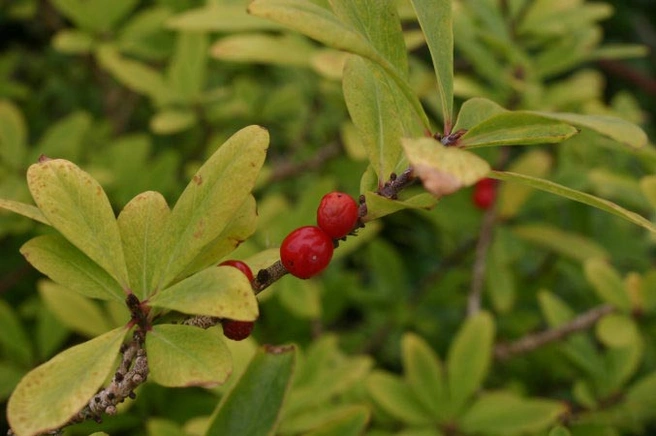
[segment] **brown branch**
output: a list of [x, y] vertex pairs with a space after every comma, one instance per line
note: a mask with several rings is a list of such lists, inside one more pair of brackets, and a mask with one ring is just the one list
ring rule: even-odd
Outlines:
[[482, 294], [485, 281], [485, 276], [488, 251], [493, 239], [494, 229], [496, 218], [496, 212], [494, 206], [485, 211], [475, 251], [475, 259], [472, 274], [472, 280], [468, 300], [467, 312], [468, 316], [472, 316], [476, 314], [480, 311]]
[[496, 345], [494, 349], [494, 355], [497, 360], [504, 361], [516, 355], [523, 354], [533, 351], [547, 344], [561, 340], [575, 333], [589, 329], [600, 319], [616, 310], [612, 305], [601, 305], [590, 310], [576, 317], [569, 322], [556, 328], [550, 329], [527, 335], [520, 339], [514, 342]]
[[341, 145], [337, 142], [333, 142], [321, 148], [312, 156], [308, 159], [302, 162], [296, 162], [284, 161], [276, 165], [268, 178], [267, 182], [270, 183], [276, 182], [290, 178], [302, 173], [321, 168], [328, 161], [340, 155], [342, 151]]

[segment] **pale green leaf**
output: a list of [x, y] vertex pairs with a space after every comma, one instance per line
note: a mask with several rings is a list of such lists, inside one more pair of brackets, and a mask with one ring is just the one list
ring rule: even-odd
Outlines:
[[475, 97], [465, 101], [459, 111], [457, 121], [453, 131], [457, 131], [462, 129], [467, 130], [471, 129], [486, 120], [494, 116], [508, 112], [508, 111], [493, 101], [483, 98]]
[[213, 58], [227, 61], [305, 67], [309, 67], [312, 56], [317, 50], [307, 40], [294, 35], [274, 35], [261, 33], [230, 35], [220, 39], [210, 47], [210, 53]]
[[84, 296], [106, 300], [124, 301], [126, 294], [116, 280], [96, 263], [60, 235], [56, 234], [37, 236], [24, 244], [20, 250], [25, 257], [34, 267], [54, 281]]
[[57, 159], [31, 165], [27, 173], [28, 185], [35, 202], [49, 221], [62, 235], [116, 279], [125, 289], [128, 285], [127, 271], [117, 224], [113, 211], [106, 194], [98, 182], [71, 162], [65, 160]]
[[567, 428], [560, 425], [558, 425], [550, 430], [548, 436], [571, 436], [570, 432]]
[[631, 310], [631, 301], [622, 279], [618, 272], [608, 262], [598, 259], [588, 259], [584, 265], [584, 270], [586, 278], [593, 287], [598, 296], [601, 300], [614, 306], [623, 311], [627, 312]]
[[503, 392], [487, 393], [477, 400], [469, 410], [465, 413], [460, 422], [464, 431], [468, 433], [481, 433], [508, 436], [539, 432], [557, 423], [558, 418], [569, 410], [564, 402], [540, 399], [526, 399], [518, 397], [514, 394]]
[[452, 0], [411, 0], [430, 51], [431, 57], [437, 80], [437, 86], [444, 119], [444, 134], [450, 134], [453, 124], [453, 50], [454, 44], [453, 37]]
[[169, 135], [183, 131], [194, 125], [197, 121], [196, 115], [193, 111], [186, 109], [166, 109], [155, 114], [150, 120], [149, 126], [154, 133], [162, 135]]
[[22, 166], [27, 150], [26, 146], [27, 134], [27, 127], [23, 115], [17, 106], [7, 100], [0, 100], [0, 162], [4, 162], [7, 166], [14, 169], [18, 169]]
[[499, 171], [491, 171], [488, 176], [499, 180], [522, 183], [539, 190], [545, 191], [557, 195], [585, 204], [592, 206], [622, 218], [656, 233], [656, 226], [645, 218], [633, 212], [627, 210], [607, 200], [599, 198], [589, 194], [566, 187], [550, 181], [529, 176], [515, 173]]
[[259, 349], [251, 361], [248, 367], [237, 383], [227, 395], [223, 397], [212, 416], [210, 425], [205, 435], [210, 436], [237, 435], [244, 436], [257, 436], [274, 434], [279, 418], [280, 411], [287, 392], [290, 387], [295, 364], [296, 351], [294, 346], [275, 347], [271, 346], [266, 346]]
[[[509, 183], [504, 183], [498, 188], [497, 211], [499, 216], [506, 219], [514, 217], [520, 212], [522, 207], [533, 191], [529, 186]], [[552, 163], [552, 156], [543, 150], [533, 150], [523, 154], [512, 162], [512, 164], [508, 167], [508, 171], [527, 175], [540, 178], [547, 177], [551, 169]]]
[[218, 329], [209, 329], [205, 330], [190, 326], [165, 324], [154, 326], [147, 336], [146, 349], [149, 359], [150, 379], [161, 385], [171, 387], [200, 386], [209, 387], [224, 383], [231, 373], [232, 369], [232, 359], [229, 351]]
[[52, 44], [55, 49], [66, 54], [86, 54], [90, 52], [95, 42], [94, 36], [82, 30], [72, 29], [64, 29], [55, 34], [52, 40]]
[[168, 218], [170, 214], [170, 210], [163, 196], [159, 192], [149, 191], [138, 195], [123, 208], [117, 220], [121, 236], [127, 265], [131, 291], [141, 300], [146, 299], [154, 290], [154, 270], [160, 260], [157, 255], [159, 251], [159, 242]]
[[493, 116], [470, 128], [460, 139], [459, 145], [468, 148], [507, 145], [526, 145], [562, 142], [576, 134], [578, 130], [570, 125], [535, 113], [523, 112], [504, 112]]
[[372, 221], [381, 217], [406, 209], [431, 209], [436, 205], [438, 200], [432, 195], [427, 193], [420, 193], [409, 197], [398, 200], [392, 200], [381, 196], [373, 192], [365, 192], [365, 196], [367, 205], [367, 214], [363, 222]]
[[127, 329], [121, 327], [82, 344], [69, 348], [27, 374], [20, 382], [14, 391], [7, 405], [7, 418], [12, 429], [19, 435], [32, 435], [56, 428], [62, 425], [83, 407], [97, 391], [112, 370]]
[[[278, 430], [279, 434], [302, 434], [306, 436], [309, 431], [311, 435], [316, 431], [321, 433], [338, 425], [345, 417], [353, 414], [357, 411], [368, 410], [366, 407], [358, 405], [346, 405], [324, 404], [319, 408], [307, 406], [291, 414], [287, 412], [288, 408], [289, 400], [288, 398], [284, 406], [281, 421]], [[295, 383], [294, 391], [297, 385]]]
[[[653, 209], [656, 209], [656, 175], [650, 175], [643, 177], [640, 181], [640, 187], [644, 195]], [[2, 200], [0, 200], [0, 208], [2, 205]]]
[[30, 155], [30, 160], [37, 161], [40, 155], [43, 155], [54, 158], [64, 158], [74, 161], [80, 158], [83, 150], [83, 142], [85, 137], [92, 125], [92, 117], [86, 112], [82, 111], [78, 111], [67, 116], [50, 125]]
[[514, 266], [506, 262], [502, 255], [503, 253], [500, 242], [500, 238], [495, 238], [492, 243], [490, 254], [487, 259], [485, 270], [485, 286], [495, 311], [499, 313], [506, 314], [512, 310], [517, 296], [515, 280], [515, 275]]
[[106, 32], [113, 28], [115, 24], [132, 11], [139, 4], [138, 0], [115, 0], [111, 1], [99, 0], [53, 0], [53, 5], [64, 15], [80, 27], [97, 32]]
[[447, 372], [450, 396], [450, 403], [449, 407], [453, 412], [457, 413], [476, 390], [479, 389], [489, 370], [492, 356], [492, 349], [495, 333], [494, 319], [486, 312], [482, 312], [467, 319], [456, 335], [449, 349], [447, 360]]
[[169, 64], [167, 74], [167, 78], [168, 84], [176, 90], [177, 94], [181, 96], [183, 100], [193, 102], [195, 98], [199, 96], [204, 87], [206, 74], [206, 66], [208, 58], [207, 54], [209, 43], [208, 37], [205, 33], [197, 32], [179, 32], [177, 37], [173, 55]]
[[322, 311], [321, 302], [321, 288], [318, 283], [311, 280], [299, 280], [291, 277], [282, 282], [276, 294], [282, 306], [288, 311], [298, 317], [304, 319], [319, 319]]
[[420, 425], [429, 423], [434, 419], [431, 415], [422, 405], [418, 397], [408, 384], [394, 375], [379, 371], [371, 374], [366, 380], [367, 391], [372, 398], [386, 413], [407, 424], [416, 425]]
[[607, 346], [617, 348], [622, 347], [626, 347], [637, 342], [640, 334], [635, 322], [629, 317], [623, 314], [611, 313], [598, 321], [595, 327], [595, 332], [599, 340]]
[[158, 292], [148, 301], [151, 306], [179, 311], [186, 314], [211, 316], [243, 321], [254, 321], [258, 315], [258, 306], [249, 281], [242, 272], [235, 268], [228, 266], [221, 267], [210, 267], [183, 280], [170, 287]]
[[354, 406], [346, 406], [341, 409], [333, 409], [332, 412], [336, 411], [340, 413], [333, 413], [333, 419], [321, 426], [304, 435], [305, 436], [332, 436], [336, 435], [345, 436], [358, 436], [364, 434], [365, 429], [370, 417], [370, 412], [368, 408], [364, 406], [352, 405]]
[[547, 224], [538, 223], [519, 225], [512, 227], [512, 232], [520, 238], [526, 241], [548, 249], [552, 250], [560, 255], [566, 256], [583, 263], [586, 259], [600, 258], [609, 258], [610, 254], [606, 249], [595, 241], [578, 233], [569, 232]]
[[[88, 298], [70, 290], [63, 286], [46, 280], [41, 280], [38, 284], [39, 295], [46, 306], [56, 317], [60, 322], [68, 328], [84, 336], [91, 338], [102, 334], [112, 329], [106, 316], [97, 304]], [[128, 309], [124, 307], [126, 314]]]
[[242, 31], [273, 30], [280, 30], [281, 26], [261, 18], [249, 15], [244, 6], [237, 4], [212, 4], [204, 7], [193, 9], [189, 9], [181, 13], [170, 18], [166, 24], [168, 28], [177, 30], [192, 31], [206, 31], [230, 33]]
[[163, 235], [158, 272], [157, 288], [162, 289], [186, 269], [201, 252], [218, 237], [231, 222], [251, 191], [264, 161], [269, 140], [268, 131], [258, 126], [250, 126], [239, 131], [226, 141], [205, 163], [196, 173], [178, 200], [172, 211]]
[[437, 197], [451, 194], [465, 186], [471, 186], [477, 181], [486, 176], [490, 169], [489, 165], [485, 160], [470, 152], [454, 147], [447, 147], [432, 138], [420, 138], [416, 139], [404, 139], [402, 143], [406, 154], [415, 174], [421, 179], [425, 189]]
[[148, 436], [186, 436], [186, 434], [182, 427], [174, 421], [166, 419], [158, 418], [150, 418], [146, 423], [146, 430]]
[[0, 299], [0, 350], [2, 350], [2, 355], [7, 357], [9, 360], [28, 368], [32, 363], [34, 358], [34, 351], [31, 343], [26, 331], [17, 315], [16, 309], [11, 307], [6, 301]]
[[647, 135], [641, 128], [634, 124], [617, 117], [604, 115], [586, 115], [570, 113], [561, 113], [533, 112], [543, 117], [562, 121], [583, 128], [589, 129], [609, 138], [626, 145], [635, 148], [639, 148], [645, 146], [648, 141]]
[[50, 226], [50, 223], [46, 217], [43, 214], [40, 209], [35, 206], [28, 204], [16, 201], [5, 199], [0, 198], [0, 208], [11, 211], [31, 219]]
[[413, 334], [407, 333], [402, 340], [402, 355], [405, 377], [408, 383], [423, 406], [434, 417], [442, 416], [443, 406], [446, 394], [445, 380], [442, 371], [442, 366], [438, 355], [429, 346], [424, 340]]

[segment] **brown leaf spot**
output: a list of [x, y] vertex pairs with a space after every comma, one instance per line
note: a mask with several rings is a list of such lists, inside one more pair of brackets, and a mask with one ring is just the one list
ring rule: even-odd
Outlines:
[[421, 179], [425, 189], [436, 197], [452, 194], [463, 187], [462, 182], [451, 174], [438, 170], [438, 169], [428, 165], [414, 165], [414, 173]]
[[203, 179], [202, 176], [203, 175], [197, 174], [193, 176], [193, 180], [197, 185], [201, 185], [203, 183]]
[[204, 233], [205, 229], [205, 222], [202, 218], [198, 223], [196, 230], [193, 235], [193, 237], [198, 239], [202, 237]]
[[282, 354], [288, 352], [293, 351], [294, 347], [293, 345], [282, 346], [264, 345], [264, 349], [266, 353], [273, 354]]

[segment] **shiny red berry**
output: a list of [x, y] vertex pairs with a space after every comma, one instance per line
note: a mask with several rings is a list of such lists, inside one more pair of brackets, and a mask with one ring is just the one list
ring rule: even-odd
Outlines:
[[330, 237], [334, 239], [338, 239], [343, 237], [350, 233], [354, 228], [358, 219], [358, 205], [354, 199], [347, 194], [340, 192], [332, 192], [327, 194], [323, 197], [317, 210], [317, 222], [319, 227]]
[[252, 282], [254, 278], [253, 274], [251, 270], [247, 264], [241, 261], [237, 260], [227, 260], [219, 264], [219, 266], [230, 266], [234, 267], [238, 269], [248, 278], [249, 282]]
[[334, 249], [332, 239], [321, 228], [314, 226], [305, 226], [292, 231], [283, 241], [280, 248], [281, 261], [285, 268], [293, 275], [302, 279], [307, 279], [318, 274], [328, 266], [332, 257]]
[[489, 178], [485, 178], [478, 181], [474, 187], [472, 198], [474, 205], [480, 209], [485, 210], [490, 208], [494, 204], [496, 197], [496, 188], [497, 180]]
[[241, 321], [226, 319], [222, 320], [223, 331], [224, 335], [229, 339], [236, 341], [240, 341], [245, 339], [250, 336], [254, 326], [254, 322], [250, 321]]

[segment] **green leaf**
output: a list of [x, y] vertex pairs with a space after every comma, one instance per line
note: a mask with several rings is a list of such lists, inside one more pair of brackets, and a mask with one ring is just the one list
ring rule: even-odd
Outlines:
[[599, 298], [603, 301], [612, 305], [625, 312], [631, 311], [631, 300], [622, 280], [618, 272], [607, 262], [599, 259], [590, 259], [584, 263], [584, 270], [586, 278], [592, 285]]
[[31, 165], [27, 171], [28, 185], [35, 202], [49, 221], [62, 235], [116, 279], [125, 290], [128, 284], [126, 267], [120, 237], [113, 210], [105, 193], [99, 183], [88, 174], [69, 161], [58, 159]]
[[[70, 329], [84, 336], [92, 338], [111, 330], [112, 326], [111, 327], [106, 316], [97, 304], [89, 299], [58, 284], [45, 280], [41, 280], [38, 284], [38, 288], [39, 294], [46, 306], [57, 318], [61, 323]], [[127, 312], [127, 308], [123, 309]]]
[[366, 199], [367, 207], [367, 214], [364, 220], [365, 222], [372, 221], [381, 217], [406, 209], [431, 209], [436, 205], [438, 200], [432, 195], [427, 193], [421, 193], [405, 199], [397, 200], [391, 200], [369, 191], [364, 194]]
[[347, 406], [342, 410], [334, 414], [334, 418], [329, 422], [322, 426], [304, 435], [305, 436], [331, 436], [335, 435], [346, 436], [357, 436], [362, 435], [369, 420], [370, 412], [368, 408], [363, 406], [353, 405], [355, 406]]
[[231, 222], [251, 191], [264, 161], [269, 139], [268, 131], [258, 126], [250, 126], [239, 131], [226, 141], [205, 163], [196, 173], [180, 197], [172, 211], [163, 235], [164, 240], [160, 248], [157, 281], [159, 290], [164, 288], [189, 266], [192, 261], [211, 243], [216, 243], [216, 239]]
[[193, 126], [197, 122], [197, 118], [194, 112], [188, 109], [166, 109], [155, 114], [150, 121], [150, 128], [154, 133], [162, 135], [169, 135], [183, 131]]
[[175, 49], [168, 68], [167, 75], [168, 83], [174, 88], [184, 101], [188, 101], [193, 102], [195, 98], [199, 96], [204, 87], [206, 74], [206, 66], [208, 57], [207, 52], [209, 44], [208, 36], [204, 33], [196, 32], [179, 32], [176, 41]]
[[258, 315], [258, 306], [249, 281], [242, 272], [235, 268], [227, 266], [220, 267], [210, 267], [183, 280], [170, 287], [159, 292], [149, 299], [149, 304], [154, 307], [164, 308], [178, 311], [187, 314], [212, 316], [243, 321], [254, 321]]
[[155, 382], [161, 385], [171, 387], [199, 386], [208, 387], [224, 383], [230, 375], [232, 370], [232, 358], [228, 349], [217, 329], [210, 329], [204, 330], [193, 326], [164, 324], [154, 326], [147, 336], [146, 349], [149, 359], [150, 378]]
[[300, 280], [290, 277], [283, 282], [277, 292], [278, 299], [283, 307], [296, 316], [305, 319], [319, 319], [321, 315], [321, 288], [317, 282], [305, 280]]
[[467, 433], [481, 433], [503, 435], [514, 435], [539, 432], [557, 423], [558, 418], [569, 410], [565, 403], [549, 400], [520, 398], [513, 394], [504, 392], [487, 393], [479, 398], [465, 414], [460, 421], [463, 430]]
[[464, 147], [471, 148], [506, 145], [526, 145], [562, 142], [576, 134], [578, 130], [568, 124], [550, 119], [535, 113], [523, 112], [504, 112], [493, 116], [472, 127], [461, 137], [459, 144]]
[[0, 361], [0, 401], [5, 401], [10, 395], [25, 373], [25, 370], [15, 365]]
[[52, 234], [33, 238], [21, 247], [21, 252], [34, 267], [54, 281], [84, 296], [106, 300], [124, 301], [126, 295], [121, 286], [101, 267], [60, 235]]
[[233, 33], [243, 31], [272, 30], [280, 30], [281, 26], [264, 19], [250, 15], [246, 12], [246, 8], [240, 4], [212, 4], [207, 6], [194, 9], [190, 9], [172, 17], [167, 21], [166, 26], [171, 29], [189, 31]]
[[51, 157], [64, 158], [74, 161], [80, 158], [83, 150], [83, 141], [90, 129], [92, 124], [92, 117], [87, 113], [82, 111], [78, 111], [58, 121], [50, 126], [43, 135], [35, 148], [30, 155], [30, 160], [37, 161], [41, 154]]
[[442, 373], [442, 366], [439, 357], [428, 345], [424, 340], [413, 334], [407, 333], [402, 340], [402, 355], [405, 377], [408, 383], [421, 403], [432, 416], [437, 417], [442, 416], [444, 402], [446, 391], [444, 377]]
[[225, 61], [240, 62], [303, 67], [309, 67], [311, 59], [316, 50], [307, 40], [296, 35], [274, 35], [263, 33], [242, 34], [230, 35], [220, 39], [210, 47], [210, 53], [212, 57]]
[[624, 347], [636, 342], [639, 338], [639, 331], [634, 321], [626, 315], [612, 313], [603, 317], [596, 325], [595, 331], [598, 339], [608, 347]]
[[27, 129], [24, 118], [20, 110], [14, 104], [7, 100], [0, 100], [0, 162], [4, 162], [9, 167], [15, 169], [19, 169], [23, 163], [27, 150], [26, 146], [27, 134]]
[[617, 117], [602, 115], [587, 115], [568, 113], [532, 112], [541, 116], [555, 120], [559, 120], [579, 127], [589, 129], [609, 138], [633, 148], [639, 148], [644, 146], [649, 142], [646, 133], [639, 127], [634, 124]]
[[471, 129], [486, 120], [494, 116], [508, 112], [508, 111], [493, 101], [484, 98], [477, 97], [466, 100], [459, 111], [457, 121], [453, 131], [457, 131], [462, 129], [467, 130]]
[[112, 29], [114, 25], [133, 10], [138, 5], [138, 0], [114, 0], [109, 2], [102, 0], [53, 0], [53, 5], [64, 15], [80, 27], [98, 32], [106, 32]]
[[40, 209], [32, 205], [11, 200], [5, 199], [0, 198], [0, 208], [17, 213], [33, 220], [43, 223], [43, 224], [50, 225], [50, 223], [46, 217], [43, 214]]
[[512, 310], [517, 296], [515, 278], [514, 266], [506, 259], [505, 248], [501, 242], [501, 238], [495, 236], [488, 256], [485, 271], [485, 285], [494, 309], [499, 313], [505, 314]]
[[259, 349], [239, 381], [228, 394], [224, 396], [212, 416], [210, 425], [205, 435], [210, 436], [230, 435], [255, 436], [274, 434], [278, 422], [280, 411], [285, 397], [291, 383], [295, 362], [296, 351], [294, 346], [284, 346], [280, 347], [266, 346]]
[[653, 395], [656, 389], [656, 371], [653, 371], [636, 382], [628, 389], [624, 397], [627, 409], [630, 411], [631, 416], [637, 419], [651, 419], [651, 418], [656, 407], [656, 396]]
[[[341, 405], [325, 403], [318, 407], [304, 407], [301, 411], [295, 410], [291, 414], [287, 412], [290, 399], [286, 399], [281, 421], [278, 431], [279, 434], [304, 434], [318, 432], [322, 434], [330, 429], [343, 425], [347, 425], [344, 421], [352, 422], [349, 417], [354, 418], [354, 415], [360, 415], [360, 412], [365, 412], [365, 423], [368, 418], [369, 413], [366, 407], [359, 405]], [[295, 382], [293, 391], [297, 390], [297, 385]], [[342, 434], [340, 433], [330, 433], [333, 434]], [[315, 389], [320, 386], [314, 386]]]
[[437, 197], [451, 194], [465, 186], [470, 186], [483, 177], [489, 172], [490, 168], [487, 162], [473, 153], [454, 147], [447, 147], [432, 138], [419, 138], [417, 139], [403, 139], [402, 143], [406, 154], [415, 174], [421, 179], [425, 189]]
[[26, 332], [17, 315], [16, 311], [3, 300], [0, 300], [0, 333], [0, 348], [5, 356], [10, 360], [22, 366], [29, 367], [32, 363], [34, 358], [34, 354], [31, 343]]
[[[640, 187], [644, 195], [653, 209], [656, 209], [656, 175], [650, 175], [643, 177], [640, 181]], [[2, 205], [2, 200], [0, 200], [0, 208]]]
[[447, 372], [451, 402], [450, 407], [453, 412], [457, 413], [473, 393], [479, 388], [486, 377], [491, 363], [493, 342], [495, 333], [494, 319], [487, 312], [482, 312], [467, 319], [457, 334], [449, 350], [447, 361]]
[[516, 182], [525, 184], [536, 189], [552, 193], [602, 210], [622, 218], [656, 233], [656, 226], [642, 216], [621, 207], [616, 204], [604, 199], [599, 198], [589, 194], [566, 187], [550, 181], [516, 173], [497, 171], [491, 171], [488, 176], [499, 180]]
[[158, 256], [159, 250], [159, 242], [170, 214], [170, 210], [163, 196], [159, 192], [149, 191], [138, 195], [123, 208], [117, 220], [121, 237], [130, 280], [130, 290], [141, 300], [146, 299], [155, 289], [154, 278], [155, 268], [160, 260]]
[[59, 427], [81, 409], [97, 391], [112, 369], [127, 329], [121, 327], [82, 344], [69, 348], [27, 374], [20, 382], [14, 391], [7, 405], [7, 417], [10, 425], [16, 434], [35, 434]]
[[580, 262], [595, 258], [609, 258], [610, 254], [605, 248], [593, 240], [584, 236], [579, 233], [568, 232], [547, 224], [537, 223], [533, 224], [529, 224], [513, 226], [512, 231], [515, 235], [524, 240], [544, 248], [552, 250], [560, 255], [566, 256]]
[[550, 430], [548, 434], [548, 436], [571, 436], [570, 432], [567, 428], [560, 425], [558, 425]]
[[380, 371], [371, 374], [366, 380], [366, 387], [373, 400], [390, 415], [405, 423], [415, 425], [420, 425], [430, 423], [433, 419], [429, 412], [424, 408], [420, 402], [418, 397], [408, 384], [401, 379], [393, 375]]
[[146, 423], [147, 436], [184, 436], [187, 434], [181, 426], [175, 422], [167, 419], [155, 418], [150, 418]]
[[52, 40], [52, 45], [56, 50], [66, 54], [86, 54], [91, 51], [95, 43], [94, 36], [84, 30], [70, 29], [64, 29], [56, 33]]
[[412, 4], [425, 37], [430, 51], [431, 57], [437, 80], [438, 93], [444, 118], [444, 134], [450, 134], [453, 124], [453, 33], [452, 0], [412, 0]]
[[[498, 189], [497, 210], [498, 215], [505, 219], [511, 218], [517, 215], [533, 191], [530, 187], [524, 185], [503, 183]], [[552, 165], [552, 156], [543, 150], [533, 150], [524, 153], [512, 162], [508, 169], [509, 171], [540, 178], [546, 178], [550, 172]]]

